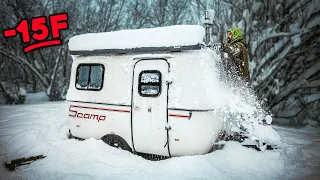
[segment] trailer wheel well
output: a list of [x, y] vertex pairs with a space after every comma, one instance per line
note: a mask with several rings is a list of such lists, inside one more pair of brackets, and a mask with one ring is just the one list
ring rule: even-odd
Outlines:
[[132, 149], [131, 148], [125, 140], [121, 136], [114, 134], [108, 134], [104, 136], [100, 139], [102, 140], [107, 144], [113, 147], [122, 149], [127, 151], [132, 152]]

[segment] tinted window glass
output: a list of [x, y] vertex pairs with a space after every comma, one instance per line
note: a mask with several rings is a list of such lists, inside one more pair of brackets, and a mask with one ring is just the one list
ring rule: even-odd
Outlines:
[[141, 93], [147, 95], [157, 95], [159, 93], [160, 87], [156, 85], [141, 85]]
[[77, 68], [76, 87], [77, 89], [84, 90], [100, 90], [102, 89], [103, 81], [104, 70], [104, 66], [99, 64], [80, 64]]
[[159, 71], [155, 70], [148, 70], [146, 71], [142, 71], [139, 76], [139, 83], [138, 90], [140, 95], [144, 97], [156, 97], [160, 95], [161, 91], [161, 74]]
[[141, 76], [141, 82], [144, 83], [159, 83], [159, 77], [160, 77], [158, 73], [143, 73]]
[[78, 66], [78, 71], [77, 82], [76, 87], [80, 89], [87, 89], [88, 85], [88, 81], [89, 77], [90, 66], [80, 66], [79, 68]]
[[90, 81], [89, 88], [92, 89], [101, 89], [103, 73], [103, 67], [99, 65], [97, 66], [91, 66]]

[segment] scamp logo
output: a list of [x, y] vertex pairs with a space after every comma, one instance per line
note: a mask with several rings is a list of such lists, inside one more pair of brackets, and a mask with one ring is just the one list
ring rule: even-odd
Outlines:
[[[72, 117], [81, 118], [88, 119], [97, 120], [98, 122], [100, 121], [104, 121], [106, 120], [106, 116], [103, 115], [93, 114], [79, 112], [76, 110], [72, 110], [72, 108], [76, 108], [79, 106], [75, 106], [71, 105], [69, 109], [69, 116]], [[81, 107], [84, 108], [88, 108], [86, 107]], [[89, 107], [88, 109], [90, 109]]]

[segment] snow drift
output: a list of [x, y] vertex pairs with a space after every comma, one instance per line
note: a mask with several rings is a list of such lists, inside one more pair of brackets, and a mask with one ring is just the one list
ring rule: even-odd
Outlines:
[[72, 37], [69, 42], [69, 49], [72, 51], [90, 50], [109, 49], [128, 49], [146, 47], [159, 47], [182, 46], [195, 45], [201, 43], [203, 39], [205, 32], [204, 28], [200, 26], [194, 25], [177, 25], [175, 26], [162, 27], [156, 28], [152, 28], [133, 30], [123, 30], [111, 32], [97, 33], [92, 33], [84, 34]]
[[[67, 139], [66, 135], [68, 130], [67, 119], [68, 104], [64, 102], [60, 103], [44, 103], [36, 105], [4, 106], [1, 107], [0, 121], [1, 125], [0, 130], [0, 158], [2, 162], [6, 162], [6, 155], [12, 158], [20, 156], [17, 150], [21, 152], [29, 152], [29, 156], [37, 152], [42, 152], [46, 154], [46, 158], [36, 161], [29, 165], [21, 166], [11, 173], [2, 166], [0, 168], [0, 179], [15, 179], [19, 178], [36, 179], [182, 179], [234, 179], [238, 178], [249, 179], [275, 179], [280, 177], [284, 172], [284, 163], [280, 153], [276, 151], [271, 151], [259, 152], [253, 149], [246, 148], [235, 142], [228, 143], [223, 149], [205, 155], [177, 157], [161, 161], [149, 161], [131, 153], [108, 146], [103, 141], [94, 139], [88, 139], [84, 141], [80, 141], [73, 139]], [[31, 145], [25, 146], [28, 142]], [[20, 148], [17, 147], [21, 144]]]
[[177, 157], [161, 161], [149, 161], [128, 152], [110, 147], [100, 140], [90, 139], [83, 141], [78, 141], [74, 139], [67, 139], [66, 134], [68, 127], [66, 115], [68, 110], [68, 104], [64, 102], [57, 103], [45, 103], [28, 105], [8, 106], [0, 106], [0, 158], [2, 163], [6, 162], [6, 155], [12, 158], [20, 156], [16, 150], [20, 149], [20, 152], [29, 152], [31, 156], [37, 152], [46, 153], [46, 158], [36, 161], [29, 165], [22, 166], [10, 173], [4, 166], [0, 166], [0, 179], [182, 179], [293, 179], [298, 176], [300, 180], [312, 176], [316, 179], [319, 175], [320, 153], [320, 141], [315, 138], [319, 136], [319, 128], [313, 128], [295, 129], [279, 127], [274, 128], [280, 133], [283, 142], [281, 151], [269, 151], [259, 152], [250, 148], [242, 147], [238, 142], [230, 142], [222, 149], [205, 155]]

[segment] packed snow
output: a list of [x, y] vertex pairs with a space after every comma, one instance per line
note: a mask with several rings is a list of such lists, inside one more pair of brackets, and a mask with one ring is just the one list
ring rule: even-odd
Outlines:
[[182, 46], [194, 45], [202, 43], [205, 32], [204, 28], [200, 26], [194, 25], [177, 25], [175, 26], [162, 27], [156, 28], [152, 28], [133, 30], [123, 30], [111, 32], [97, 33], [91, 33], [79, 35], [72, 37], [69, 42], [69, 47], [71, 51], [78, 51], [106, 49], [128, 49], [146, 47], [159, 47]]
[[273, 126], [281, 136], [282, 142], [281, 150], [267, 151], [257, 151], [251, 148], [246, 148], [235, 142], [228, 142], [224, 148], [204, 155], [177, 157], [159, 161], [149, 161], [131, 153], [108, 146], [102, 140], [90, 139], [80, 141], [73, 139], [67, 139], [68, 125], [67, 118], [68, 104], [64, 102], [54, 102], [37, 104], [9, 106], [0, 106], [0, 158], [3, 163], [15, 158], [42, 154], [47, 157], [27, 165], [21, 166], [12, 172], [6, 170], [3, 164], [0, 168], [0, 179], [282, 179], [319, 177], [320, 159], [320, 153], [319, 128], [308, 127], [300, 129], [296, 129]]

